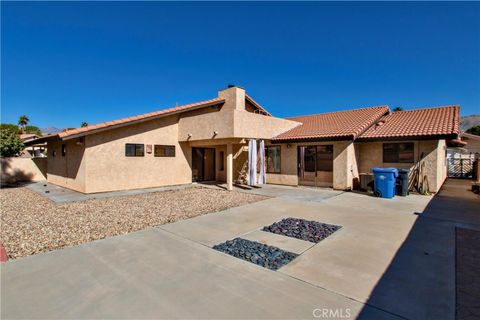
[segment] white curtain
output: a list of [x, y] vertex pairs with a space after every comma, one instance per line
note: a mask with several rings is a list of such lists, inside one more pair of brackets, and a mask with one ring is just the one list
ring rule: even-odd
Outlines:
[[248, 184], [253, 186], [257, 184], [257, 174], [256, 170], [257, 160], [257, 145], [256, 140], [253, 139], [249, 141], [248, 158], [249, 178]]
[[258, 182], [260, 184], [264, 184], [266, 183], [265, 166], [265, 145], [264, 140], [260, 140], [259, 146], [260, 158], [260, 172]]

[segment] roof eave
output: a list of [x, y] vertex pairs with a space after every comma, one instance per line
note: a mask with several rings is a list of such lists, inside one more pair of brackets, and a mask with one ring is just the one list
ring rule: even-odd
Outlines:
[[156, 115], [149, 117], [118, 124], [113, 125], [88, 131], [70, 135], [63, 137], [59, 137], [64, 141], [73, 139], [93, 134], [106, 131], [123, 127], [127, 126], [157, 119], [178, 114], [205, 108], [214, 106], [219, 105], [226, 101], [222, 99], [222, 100], [190, 108], [186, 110], [180, 110], [163, 114]]
[[247, 94], [245, 94], [245, 98], [256, 107], [265, 113], [269, 116], [271, 116], [273, 115], [269, 112], [258, 103], [252, 98]]
[[316, 142], [337, 141], [350, 141], [354, 140], [354, 135], [345, 135], [347, 136], [327, 137], [311, 137], [289, 138], [284, 138], [279, 139], [277, 138], [271, 139], [271, 143], [293, 143], [312, 142]]
[[358, 142], [365, 142], [386, 141], [395, 141], [418, 140], [429, 140], [452, 139], [456, 139], [459, 135], [455, 133], [450, 134], [427, 135], [422, 135], [400, 136], [396, 136], [374, 137], [360, 137], [355, 140]]
[[63, 140], [59, 137], [59, 134], [53, 134], [55, 135], [51, 135], [43, 137], [42, 137], [32, 140], [25, 142], [24, 141], [24, 145], [28, 147], [31, 146], [38, 144], [39, 144], [50, 141], [59, 141]]

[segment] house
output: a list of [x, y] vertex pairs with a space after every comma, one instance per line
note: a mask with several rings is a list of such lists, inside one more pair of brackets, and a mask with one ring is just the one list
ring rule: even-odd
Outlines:
[[475, 135], [464, 132], [459, 133], [460, 139], [457, 139], [448, 141], [447, 156], [447, 161], [448, 167], [447, 174], [449, 177], [460, 178], [474, 178], [476, 174], [475, 169], [474, 170], [476, 160], [480, 159], [480, 136]]
[[19, 134], [19, 138], [21, 139], [23, 143], [28, 145], [20, 154], [21, 157], [25, 157], [29, 158], [34, 157], [45, 157], [44, 152], [46, 145], [45, 143], [35, 144], [27, 144], [39, 138], [38, 134], [34, 134], [22, 133], [23, 134]]
[[394, 167], [415, 169], [422, 164], [431, 192], [437, 192], [446, 177], [445, 148], [447, 139], [457, 138], [459, 130], [459, 106], [452, 106], [393, 112], [386, 106], [380, 106], [284, 119], [273, 116], [239, 86], [230, 86], [222, 91], [213, 99], [127, 118], [71, 130], [35, 140], [35, 143], [47, 142], [48, 156], [47, 178], [49, 182], [82, 192], [88, 193], [183, 184], [199, 181], [222, 181], [227, 183], [227, 188], [231, 190], [234, 181], [244, 181], [248, 173], [248, 142], [253, 139], [265, 141], [266, 183], [289, 185], [325, 186], [343, 190], [349, 190], [357, 187], [360, 174], [370, 172], [373, 167]]
[[480, 158], [480, 136], [472, 134], [465, 132], [461, 132], [459, 135], [460, 139], [467, 144], [462, 148], [466, 149], [466, 152], [473, 154], [474, 154], [477, 159]]

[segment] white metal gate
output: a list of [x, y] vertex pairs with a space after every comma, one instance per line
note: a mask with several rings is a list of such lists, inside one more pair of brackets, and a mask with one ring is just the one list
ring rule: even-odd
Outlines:
[[455, 178], [473, 178], [473, 166], [475, 159], [475, 155], [468, 153], [450, 153], [447, 158], [448, 172], [448, 177]]

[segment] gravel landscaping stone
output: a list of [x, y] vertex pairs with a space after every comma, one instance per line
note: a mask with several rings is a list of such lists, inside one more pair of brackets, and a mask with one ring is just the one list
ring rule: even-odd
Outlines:
[[269, 246], [261, 243], [240, 238], [236, 238], [225, 242], [214, 246], [213, 249], [220, 251], [233, 256], [272, 270], [276, 270], [295, 259], [298, 255], [273, 246]]
[[0, 234], [0, 242], [5, 247], [9, 260], [38, 253], [80, 244], [117, 235], [125, 234], [147, 228], [197, 216], [267, 199], [262, 196], [207, 188], [195, 187], [172, 191], [168, 191], [129, 196], [56, 204], [24, 187], [2, 188], [0, 192], [0, 203], [1, 207], [0, 218], [1, 223]]
[[266, 226], [261, 230], [273, 233], [287, 236], [310, 242], [317, 243], [326, 238], [341, 228], [341, 226], [332, 225], [318, 222], [314, 221], [310, 221], [302, 219], [292, 218], [287, 218], [268, 226]]

